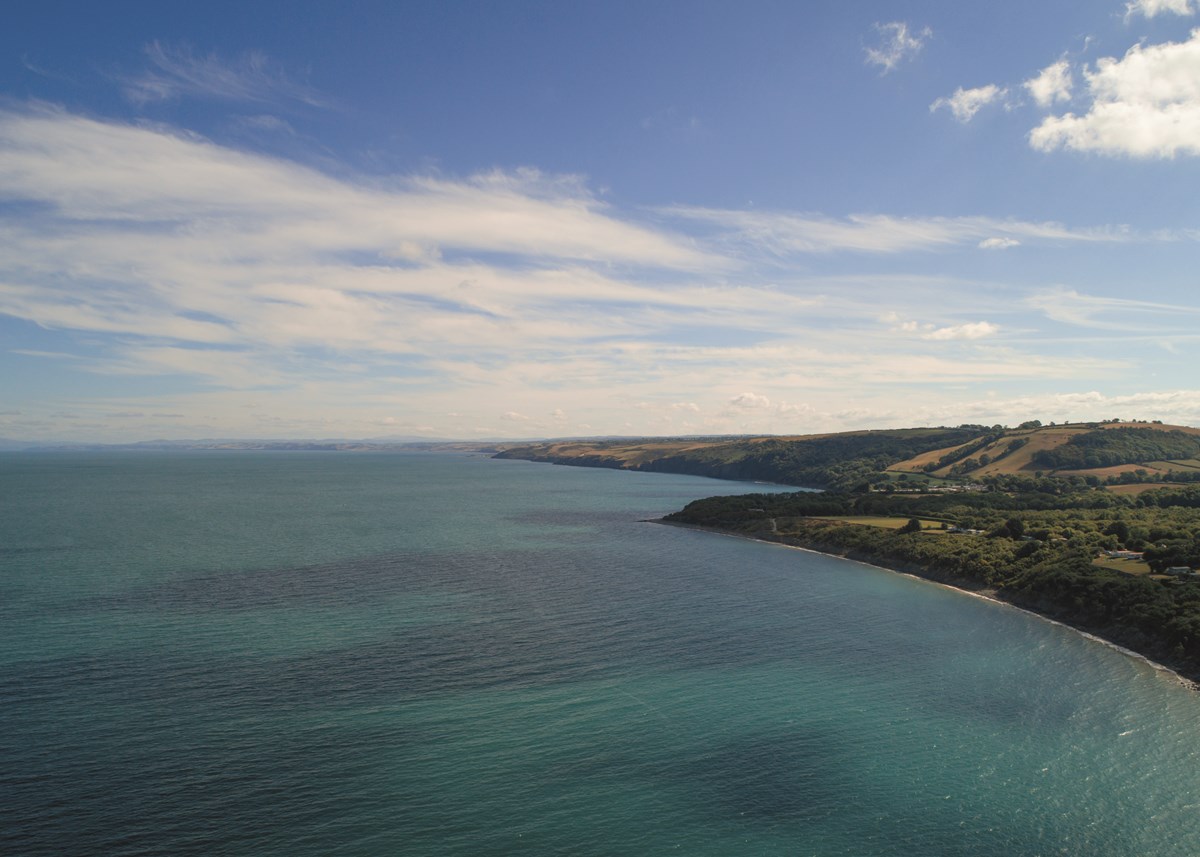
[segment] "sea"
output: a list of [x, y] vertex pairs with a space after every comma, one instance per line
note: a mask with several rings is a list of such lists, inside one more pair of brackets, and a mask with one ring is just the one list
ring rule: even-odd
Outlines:
[[194, 451], [6, 453], [0, 456], [0, 853], [7, 855], [287, 855], [730, 855], [1195, 857], [1200, 851], [1200, 697], [1162, 670], [1038, 617], [907, 576], [823, 555], [649, 522], [699, 497], [786, 489], [684, 476], [564, 467], [454, 453]]

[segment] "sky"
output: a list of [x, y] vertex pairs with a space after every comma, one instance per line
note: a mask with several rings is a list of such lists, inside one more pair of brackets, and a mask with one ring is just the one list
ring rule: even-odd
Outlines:
[[0, 437], [29, 441], [133, 441], [163, 438], [498, 438], [823, 432], [868, 428], [1128, 418], [1200, 426], [1200, 0], [977, 3], [657, 0], [586, 2], [52, 2], [9, 7], [0, 36]]

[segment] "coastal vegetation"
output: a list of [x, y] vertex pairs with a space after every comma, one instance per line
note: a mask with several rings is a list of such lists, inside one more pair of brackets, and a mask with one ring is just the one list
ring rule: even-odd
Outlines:
[[763, 480], [826, 490], [717, 497], [696, 501], [666, 518], [665, 522], [704, 528], [842, 555], [975, 590], [1078, 627], [1167, 664], [1192, 679], [1200, 679], [1200, 576], [1192, 570], [1200, 569], [1200, 429], [1158, 423], [1113, 421], [1055, 426], [1033, 420], [1018, 426], [962, 426], [791, 437], [557, 442], [506, 447], [499, 456], [578, 465], [690, 473], [727, 478]]
[[978, 436], [982, 426], [851, 432], [797, 437], [710, 438], [555, 442], [509, 446], [497, 456], [573, 465], [681, 473], [721, 478], [820, 487], [848, 487], [874, 477], [892, 465], [920, 454], [970, 442]]
[[[1164, 488], [1135, 495], [1117, 495], [1098, 487], [1065, 485], [1057, 494], [1040, 490], [1009, 492], [994, 483], [982, 491], [961, 494], [795, 493], [715, 497], [697, 501], [666, 518], [668, 522], [701, 527], [818, 550], [891, 567], [988, 594], [1089, 631], [1168, 664], [1189, 677], [1200, 678], [1200, 577], [1182, 574], [1164, 575], [1165, 570], [1200, 567], [1200, 487]], [[1110, 555], [1124, 555], [1126, 566], [1112, 560]], [[1129, 555], [1139, 555], [1140, 562], [1128, 563]]]

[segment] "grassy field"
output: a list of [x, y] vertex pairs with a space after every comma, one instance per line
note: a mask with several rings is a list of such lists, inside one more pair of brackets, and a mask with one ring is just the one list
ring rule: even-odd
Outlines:
[[1094, 560], [1092, 565], [1132, 575], [1151, 575], [1151, 569], [1147, 563], [1137, 560], [1101, 557]]
[[1167, 470], [1158, 468], [1150, 464], [1123, 464], [1106, 467], [1083, 469], [1066, 469], [1055, 471], [1056, 475], [1063, 476], [1095, 476], [1101, 479], [1106, 479], [1110, 477], [1115, 477], [1128, 473], [1135, 473], [1140, 470], [1150, 474], [1167, 472]]
[[1122, 484], [1107, 486], [1106, 490], [1114, 494], [1127, 495], [1137, 495], [1150, 490], [1163, 489], [1161, 488], [1183, 487], [1185, 483], [1153, 482], [1148, 483], [1142, 483]]
[[[824, 518], [820, 519], [830, 521], [871, 526], [888, 529], [900, 529], [906, 525], [910, 519], [906, 518], [863, 516], [842, 516], [844, 517]], [[943, 527], [943, 522], [927, 519], [919, 519], [923, 530], [936, 530], [940, 531]]]
[[[977, 459], [983, 455], [997, 460], [971, 471], [970, 476], [980, 476], [1005, 473], [1029, 472], [1037, 469], [1032, 460], [1035, 452], [1060, 446], [1074, 436], [1093, 429], [1086, 425], [1065, 425], [1027, 430], [1011, 430], [994, 442], [972, 453], [969, 457]], [[892, 466], [892, 470], [913, 472], [920, 471], [928, 465], [968, 444], [964, 444], [926, 453]], [[932, 475], [943, 477], [948, 475], [952, 465], [933, 471]], [[1025, 439], [1027, 444], [1009, 453], [1010, 445], [1020, 439]]]
[[921, 473], [927, 465], [934, 463], [944, 456], [965, 446], [974, 441], [969, 441], [967, 443], [923, 453], [906, 461], [895, 464], [888, 470], [905, 473]]
[[1184, 470], [1189, 471], [1200, 470], [1200, 460], [1196, 459], [1186, 459], [1182, 460], [1160, 461], [1152, 461], [1147, 463], [1149, 467], [1164, 471], [1175, 470]]
[[[966, 479], [992, 475], [1022, 473], [1032, 474], [1044, 469], [1033, 461], [1038, 452], [1054, 449], [1068, 442], [1074, 436], [1099, 429], [1110, 430], [1122, 428], [1150, 428], [1168, 431], [1175, 430], [1190, 434], [1200, 434], [1200, 429], [1183, 426], [1126, 422], [1105, 424], [1067, 424], [1022, 430], [1008, 430], [996, 441], [972, 452], [969, 457], [977, 460], [984, 454], [992, 461], [963, 475]], [[1093, 475], [1103, 478], [1141, 469], [1151, 473], [1165, 473], [1171, 470], [1200, 470], [1200, 459], [1171, 462], [1160, 461], [1086, 470], [1060, 470], [1055, 475]], [[891, 466], [889, 470], [897, 472], [920, 473], [927, 466], [968, 446], [969, 443], [927, 452]], [[930, 475], [946, 477], [956, 461], [947, 466], [933, 471]], [[1023, 438], [1026, 444], [1010, 451], [1010, 445]]]

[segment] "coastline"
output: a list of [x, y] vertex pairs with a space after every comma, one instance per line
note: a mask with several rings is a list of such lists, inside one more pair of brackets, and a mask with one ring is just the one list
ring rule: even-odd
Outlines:
[[1140, 661], [1191, 691], [1200, 692], [1200, 681], [1184, 675], [1177, 670], [1129, 647], [1108, 639], [1094, 631], [1068, 623], [1025, 606], [1014, 603], [998, 596], [997, 590], [984, 587], [970, 588], [968, 580], [957, 583], [930, 574], [915, 566], [907, 564], [903, 567], [890, 566], [878, 559], [872, 561], [777, 539], [764, 538], [737, 532], [659, 519], [647, 519], [646, 522], [746, 540], [841, 559], [937, 585], [954, 592], [988, 601], [997, 605], [1017, 610], [1038, 619], [1072, 631], [1129, 657]]

